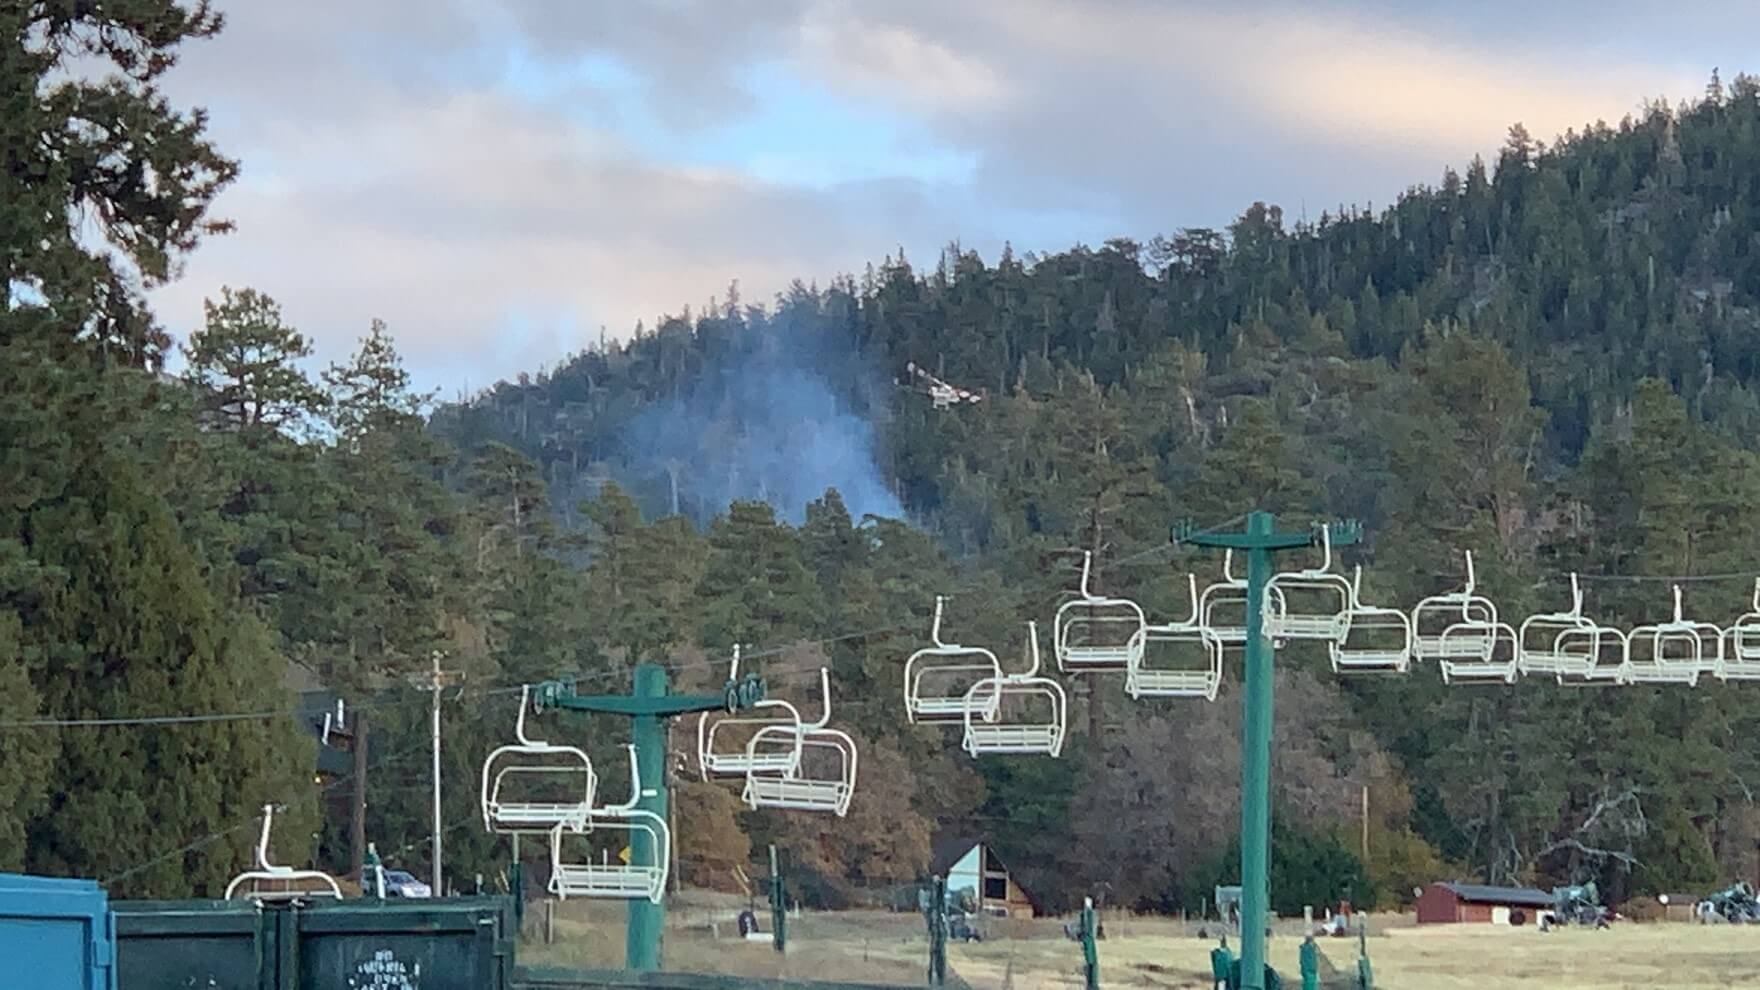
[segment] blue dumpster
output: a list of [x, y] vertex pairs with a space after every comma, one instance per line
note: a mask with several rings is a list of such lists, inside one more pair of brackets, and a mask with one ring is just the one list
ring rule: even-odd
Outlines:
[[38, 877], [0, 873], [0, 975], [0, 985], [32, 988], [36, 990], [116, 990], [113, 927], [105, 892], [94, 881]]

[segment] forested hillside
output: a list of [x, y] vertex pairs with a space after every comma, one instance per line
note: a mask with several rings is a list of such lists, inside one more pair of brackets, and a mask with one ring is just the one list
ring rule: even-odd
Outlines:
[[[987, 788], [941, 784], [970, 766], [934, 734], [906, 732], [891, 701], [933, 593], [976, 585], [952, 605], [959, 638], [1016, 650], [1020, 621], [1045, 621], [1074, 582], [1079, 548], [1098, 549], [1101, 584], [1153, 604], [1156, 614], [1180, 615], [1184, 569], [1211, 576], [1216, 561], [1189, 554], [1143, 555], [1165, 540], [1171, 520], [1226, 521], [1253, 506], [1302, 518], [1360, 517], [1369, 528], [1366, 546], [1345, 556], [1367, 566], [1364, 596], [1405, 605], [1458, 584], [1474, 550], [1482, 585], [1513, 616], [1567, 607], [1569, 570], [1585, 572], [1588, 611], [1625, 624], [1668, 618], [1668, 584], [1604, 579], [1614, 575], [1730, 575], [1687, 585], [1693, 612], [1728, 621], [1745, 609], [1759, 558], [1755, 461], [1760, 85], [1712, 81], [1703, 99], [1540, 143], [1516, 125], [1496, 160], [1414, 187], [1388, 209], [1345, 208], [1308, 223], [1255, 203], [1228, 229], [987, 261], [952, 244], [930, 269], [897, 257], [819, 290], [798, 284], [767, 308], [742, 305], [738, 293], [446, 410], [435, 429], [464, 450], [493, 439], [538, 461], [567, 527], [602, 529], [595, 493], [627, 491], [658, 533], [685, 540], [675, 514], [720, 537], [767, 511], [745, 504], [727, 515], [729, 498], [767, 500], [799, 525], [805, 488], [838, 485], [857, 515], [898, 513], [934, 536], [960, 576], [925, 566], [881, 609], [859, 608], [825, 549], [890, 554], [893, 543], [818, 511], [760, 556], [754, 543], [747, 574], [796, 589], [773, 616], [739, 630], [749, 642], [835, 636], [895, 620], [908, 609], [906, 633], [833, 644], [839, 683], [872, 706], [856, 718], [924, 771], [913, 806], [935, 825], [995, 833], [1008, 859], [1067, 893], [1104, 880], [1119, 898], [1170, 905], [1208, 882], [1234, 817], [1233, 706], [1130, 704], [1113, 682], [1081, 723], [1100, 730], [1059, 766], [979, 767]], [[1747, 784], [1760, 759], [1744, 687], [1600, 694], [1524, 684], [1512, 690], [1444, 690], [1429, 669], [1405, 681], [1336, 683], [1319, 657], [1289, 651], [1283, 795], [1300, 820], [1346, 822], [1368, 783], [1376, 832], [1370, 874], [1384, 896], [1400, 896], [1430, 873], [1596, 878], [1619, 893], [1699, 884], [1752, 870], [1760, 832]], [[658, 552], [700, 596], [665, 600], [671, 638], [626, 645], [663, 652], [684, 644], [725, 648], [725, 627], [689, 628], [717, 610], [691, 562]], [[908, 362], [985, 394], [980, 403], [935, 408], [904, 373]]]
[[[216, 225], [208, 206], [237, 169], [156, 86], [180, 43], [217, 32], [218, 18], [159, 1], [66, 14], [0, 14], [0, 93], [27, 94], [0, 118], [0, 251], [9, 297], [0, 314], [0, 867], [104, 878], [116, 894], [213, 894], [246, 859], [257, 807], [285, 804], [278, 858], [347, 869], [345, 826], [311, 783], [316, 741], [289, 712], [302, 682], [344, 695], [374, 726], [367, 833], [397, 864], [420, 869], [426, 847], [426, 694], [410, 683], [439, 654], [466, 682], [445, 700], [447, 871], [457, 885], [502, 872], [509, 849], [482, 832], [475, 795], [483, 754], [511, 734], [519, 684], [569, 673], [590, 685], [621, 685], [636, 658], [667, 662], [682, 687], [715, 686], [737, 641], [778, 692], [811, 704], [814, 670], [831, 667], [836, 718], [863, 744], [859, 790], [848, 819], [742, 811], [734, 793], [679, 776], [679, 861], [691, 880], [721, 885], [766, 841], [789, 849], [802, 897], [836, 904], [919, 876], [936, 832], [988, 836], [1043, 907], [1091, 894], [1144, 907], [1190, 906], [1233, 873], [1239, 698], [1227, 684], [1217, 702], [1130, 702], [1114, 677], [1073, 686], [1072, 742], [1061, 759], [969, 760], [943, 730], [906, 727], [900, 702], [903, 659], [925, 642], [934, 595], [949, 593], [948, 636], [1017, 657], [1028, 618], [1047, 624], [1092, 549], [1100, 587], [1178, 617], [1187, 569], [1215, 576], [1219, 561], [1167, 544], [1170, 522], [1224, 523], [1259, 507], [1296, 521], [1354, 516], [1366, 524], [1364, 597], [1402, 605], [1461, 583], [1464, 550], [1476, 554], [1481, 588], [1513, 616], [1568, 606], [1567, 572], [1585, 573], [1590, 613], [1626, 625], [1668, 617], [1668, 583], [1641, 578], [1684, 575], [1693, 612], [1725, 621], [1746, 610], [1760, 555], [1759, 369], [1760, 85], [1751, 79], [1543, 146], [1516, 127], [1502, 153], [1377, 210], [1348, 208], [1308, 224], [1256, 204], [1228, 229], [987, 261], [953, 246], [928, 270], [897, 257], [821, 289], [800, 285], [764, 307], [726, 297], [464, 403], [437, 407], [409, 386], [389, 328], [369, 318], [352, 359], [318, 372], [265, 285], [216, 290], [178, 379], [160, 373], [170, 342], [140, 296]], [[1275, 904], [1394, 900], [1435, 877], [1600, 879], [1614, 895], [1692, 889], [1755, 873], [1759, 756], [1752, 688], [1446, 688], [1423, 666], [1407, 678], [1338, 680], [1317, 650], [1280, 654]], [[542, 734], [588, 745], [619, 793], [618, 725], [544, 715]], [[984, 398], [940, 409], [904, 372], [911, 362]], [[117, 74], [101, 86], [59, 72], [92, 57]], [[1366, 862], [1357, 830], [1364, 787], [1371, 807]]]

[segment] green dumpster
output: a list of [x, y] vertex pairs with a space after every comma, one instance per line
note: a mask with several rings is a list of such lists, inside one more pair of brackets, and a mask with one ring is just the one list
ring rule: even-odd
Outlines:
[[276, 943], [276, 918], [253, 903], [241, 901], [111, 901], [115, 923], [118, 990], [186, 990], [191, 987], [223, 987], [232, 990], [277, 990], [273, 962]]
[[279, 990], [327, 990], [351, 987], [420, 988], [424, 990], [504, 990], [510, 982], [513, 964], [511, 905], [502, 899], [468, 899], [317, 902], [297, 911], [297, 982], [283, 981]]
[[333, 990], [337, 988], [420, 988], [424, 990], [506, 990], [513, 972], [513, 906], [507, 898], [453, 898], [430, 900], [353, 900], [261, 905], [247, 901], [116, 902], [118, 990], [186, 990], [190, 987], [221, 987], [230, 990]]

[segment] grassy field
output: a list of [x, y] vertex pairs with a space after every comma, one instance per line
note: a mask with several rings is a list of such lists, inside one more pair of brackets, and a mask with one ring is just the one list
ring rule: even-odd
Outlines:
[[[1368, 945], [1378, 988], [1389, 990], [1651, 990], [1662, 987], [1701, 990], [1751, 984], [1760, 978], [1760, 928], [1708, 927], [1689, 924], [1619, 924], [1605, 931], [1515, 929], [1465, 925], [1416, 927], [1408, 919], [1384, 918], [1372, 925]], [[927, 946], [919, 916], [879, 912], [810, 913], [791, 919], [789, 953], [779, 957], [768, 943], [741, 941], [732, 928], [741, 903], [688, 897], [670, 912], [665, 954], [667, 969], [807, 980], [835, 980], [922, 985]], [[989, 922], [984, 942], [949, 946], [949, 969], [974, 987], [1031, 990], [1081, 986], [1080, 947], [1063, 938], [1059, 921]], [[1214, 942], [1196, 937], [1197, 928], [1162, 919], [1108, 917], [1100, 954], [1103, 987], [1208, 988], [1208, 952]], [[569, 903], [556, 910], [556, 943], [545, 945], [539, 936], [521, 945], [520, 962], [538, 965], [616, 967], [622, 963], [623, 933], [621, 908], [610, 905]], [[1348, 986], [1356, 967], [1357, 940], [1320, 939], [1326, 986]], [[1297, 987], [1298, 926], [1291, 926], [1271, 940], [1272, 962]], [[542, 910], [534, 910], [527, 935], [542, 935]]]

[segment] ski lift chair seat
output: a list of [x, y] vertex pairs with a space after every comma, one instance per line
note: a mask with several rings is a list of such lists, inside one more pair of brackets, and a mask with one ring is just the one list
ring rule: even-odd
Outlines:
[[[1341, 673], [1407, 672], [1413, 653], [1413, 640], [1409, 617], [1398, 609], [1370, 606], [1355, 605], [1349, 611], [1345, 638], [1329, 643], [1329, 656], [1334, 672]], [[1385, 634], [1390, 637], [1397, 635], [1397, 641], [1385, 641], [1380, 637]]]
[[[1189, 616], [1187, 620], [1146, 626], [1139, 634], [1142, 643], [1137, 660], [1127, 671], [1126, 689], [1131, 698], [1154, 697], [1201, 698], [1208, 701], [1215, 699], [1222, 677], [1224, 647], [1214, 630], [1201, 622], [1202, 613], [1195, 575], [1188, 574]], [[1157, 664], [1150, 664], [1151, 653], [1159, 655], [1164, 651], [1150, 649], [1157, 645], [1166, 645], [1179, 651], [1185, 661], [1183, 665], [1169, 665], [1164, 658]], [[1193, 662], [1191, 654], [1195, 647], [1201, 664]]]
[[[1332, 558], [1329, 528], [1321, 527], [1322, 561], [1318, 567], [1279, 573], [1272, 576], [1267, 585], [1268, 594], [1264, 626], [1266, 634], [1276, 640], [1322, 640], [1336, 643], [1343, 640], [1348, 633], [1353, 592], [1352, 583], [1343, 576], [1330, 571]], [[1293, 596], [1300, 607], [1292, 607], [1290, 600]]]
[[[1462, 621], [1449, 625], [1438, 638], [1438, 664], [1445, 684], [1462, 683], [1514, 683], [1518, 675], [1519, 646], [1515, 629], [1503, 622]], [[1499, 656], [1499, 647], [1505, 647], [1504, 656]]]
[[1551, 652], [1561, 660], [1555, 672], [1555, 678], [1558, 685], [1579, 687], [1616, 686], [1629, 683], [1629, 641], [1626, 633], [1618, 628], [1590, 623], [1586, 628], [1560, 630]]
[[[967, 713], [969, 690], [973, 683], [1001, 676], [1000, 664], [994, 653], [986, 649], [946, 643], [941, 638], [940, 630], [945, 598], [937, 595], [931, 629], [931, 646], [917, 650], [906, 661], [904, 675], [904, 696], [907, 718], [912, 723], [963, 722]], [[975, 698], [983, 708], [978, 714], [987, 721], [993, 718], [999, 700], [993, 693]]]
[[628, 899], [647, 899], [657, 904], [662, 900], [669, 871], [670, 833], [663, 818], [651, 812], [633, 809], [614, 811], [602, 809], [594, 815], [591, 835], [628, 833], [631, 850], [638, 834], [645, 835], [654, 863], [641, 865], [612, 860], [607, 846], [599, 862], [567, 860], [565, 853], [566, 838], [590, 833], [565, 824], [558, 824], [551, 832], [551, 874], [548, 891], [563, 901], [571, 897]]
[[1721, 662], [1712, 673], [1722, 681], [1743, 681], [1760, 680], [1760, 578], [1756, 578], [1752, 610], [1738, 618], [1727, 631]]
[[[1126, 689], [1132, 698], [1153, 697], [1200, 698], [1214, 701], [1222, 680], [1223, 645], [1211, 629], [1192, 623], [1171, 623], [1147, 626], [1141, 634], [1144, 641], [1143, 656], [1127, 675]], [[1182, 667], [1148, 666], [1153, 644], [1176, 644], [1201, 650], [1202, 666], [1193, 665]]]
[[[802, 756], [788, 772], [752, 771], [747, 775], [742, 798], [749, 807], [828, 812], [841, 817], [846, 814], [855, 789], [858, 760], [857, 748], [852, 738], [840, 730], [811, 725], [796, 729], [772, 727], [762, 729], [751, 740], [750, 746], [775, 745], [761, 737], [793, 735], [792, 742]], [[807, 758], [813, 754], [830, 757], [823, 763], [833, 769], [822, 773], [819, 763]]]
[[[974, 685], [968, 691], [963, 728], [962, 747], [973, 757], [989, 754], [1060, 755], [1066, 729], [1067, 699], [1063, 688], [1056, 680], [1038, 675], [1040, 661], [1035, 622], [1028, 622], [1028, 667], [1023, 673], [1005, 674]], [[992, 719], [981, 721], [974, 718], [979, 709], [981, 697], [993, 697], [997, 704]]]
[[1628, 682], [1638, 684], [1681, 684], [1695, 686], [1701, 673], [1714, 673], [1723, 662], [1724, 631], [1715, 625], [1684, 619], [1682, 612], [1682, 596], [1679, 584], [1673, 587], [1673, 617], [1670, 621], [1634, 627], [1628, 637], [1626, 671]]
[[[593, 808], [588, 818], [578, 822], [559, 822], [550, 831], [551, 875], [547, 889], [560, 899], [576, 897], [662, 900], [670, 866], [671, 835], [664, 817], [636, 806], [644, 795], [636, 746], [630, 743], [627, 747], [630, 767], [631, 795], [624, 804]], [[608, 834], [613, 838], [597, 863], [588, 858], [573, 862], [565, 853], [566, 840], [573, 836]], [[627, 847], [634, 851], [637, 837], [645, 837], [653, 863], [644, 864], [611, 862], [608, 848], [617, 847], [616, 834], [628, 833]]]
[[550, 832], [556, 824], [582, 822], [590, 815], [597, 790], [597, 778], [589, 756], [580, 748], [530, 739], [526, 733], [525, 722], [530, 694], [529, 686], [522, 686], [519, 712], [516, 722], [516, 742], [493, 750], [484, 762], [480, 794], [481, 813], [486, 831], [504, 834], [540, 834]]

